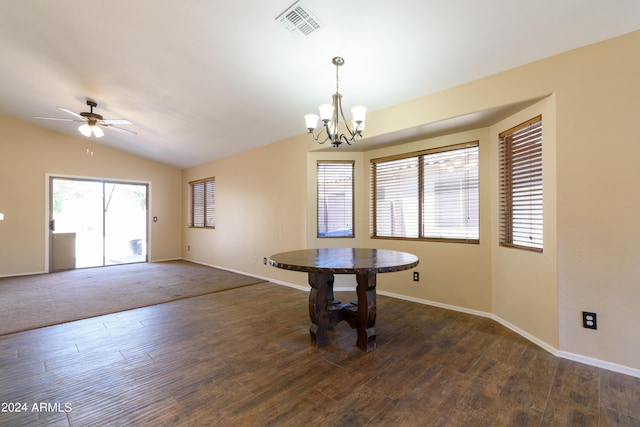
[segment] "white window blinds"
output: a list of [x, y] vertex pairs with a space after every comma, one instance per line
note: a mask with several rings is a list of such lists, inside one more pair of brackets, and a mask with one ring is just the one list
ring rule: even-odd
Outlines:
[[379, 237], [455, 241], [460, 242], [475, 243], [479, 242], [479, 169], [478, 160], [479, 148], [478, 141], [388, 158], [372, 160], [371, 167], [372, 197], [372, 237]]
[[514, 247], [542, 252], [543, 248], [543, 187], [542, 164], [542, 117], [539, 116], [500, 134], [500, 245]]
[[423, 200], [423, 236], [433, 238], [468, 240], [477, 241], [479, 237], [479, 206], [478, 145], [423, 156], [424, 167], [423, 180], [424, 195]]
[[317, 222], [318, 228], [317, 237], [354, 237], [354, 230], [353, 226], [354, 220], [353, 194], [354, 186], [354, 161], [317, 161]]
[[419, 238], [419, 202], [420, 198], [419, 173], [420, 157], [407, 157], [405, 158], [377, 161], [371, 164], [373, 214], [372, 223], [374, 228], [372, 233], [376, 237], [394, 237]]

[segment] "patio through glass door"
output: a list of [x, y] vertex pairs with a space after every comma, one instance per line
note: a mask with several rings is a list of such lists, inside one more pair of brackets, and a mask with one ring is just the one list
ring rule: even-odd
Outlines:
[[102, 266], [147, 261], [148, 225], [148, 184], [143, 184], [98, 180], [50, 177], [50, 271]]

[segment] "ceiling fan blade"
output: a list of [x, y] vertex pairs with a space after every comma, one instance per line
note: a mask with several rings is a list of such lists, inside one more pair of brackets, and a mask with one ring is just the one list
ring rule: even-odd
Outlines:
[[102, 126], [107, 127], [114, 130], [124, 133], [133, 134], [133, 135], [137, 135], [137, 132], [132, 131], [128, 129], [121, 128], [108, 124], [103, 124], [101, 123]]
[[58, 106], [57, 108], [73, 116], [78, 118], [84, 120], [84, 117], [79, 114], [72, 111], [68, 109], [61, 107]]
[[106, 120], [101, 120], [101, 122], [107, 125], [112, 125], [116, 124], [123, 125], [128, 125], [132, 124], [129, 120], [123, 119], [104, 119]]
[[33, 118], [38, 119], [52, 120], [63, 121], [72, 121], [70, 122], [76, 121], [76, 120], [64, 118], [43, 117], [38, 116], [34, 116]]

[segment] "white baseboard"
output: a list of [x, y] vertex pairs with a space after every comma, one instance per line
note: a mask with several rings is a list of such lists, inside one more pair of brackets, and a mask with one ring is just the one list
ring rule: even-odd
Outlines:
[[308, 292], [310, 288], [308, 287], [310, 286], [303, 286], [290, 283], [278, 280], [270, 279], [267, 280], [270, 282], [275, 283], [284, 286], [297, 289], [303, 291]]
[[34, 275], [45, 274], [49, 272], [47, 271], [40, 271], [38, 272], [33, 272], [21, 273], [6, 275], [0, 275], [0, 278], [16, 277], [25, 276], [29, 276]]
[[153, 263], [163, 262], [178, 261], [184, 260], [186, 261], [190, 261], [184, 259], [180, 257], [176, 258], [158, 259], [149, 260], [148, 262]]
[[405, 300], [422, 304], [427, 305], [433, 306], [450, 310], [461, 312], [478, 316], [492, 318], [493, 314], [475, 310], [461, 307], [418, 298], [407, 296], [400, 294], [393, 293], [385, 291], [377, 290], [377, 294], [392, 297], [398, 299]]
[[491, 315], [491, 318], [504, 326], [509, 329], [523, 337], [552, 354], [558, 356], [559, 350], [525, 331], [496, 315]]
[[572, 353], [563, 351], [558, 351], [557, 356], [570, 360], [612, 371], [640, 378], [640, 369], [637, 369], [614, 363]]
[[307, 291], [309, 287], [294, 284], [278, 280], [268, 277], [252, 274], [246, 272], [228, 268], [212, 264], [205, 263], [187, 259], [183, 259], [183, 260], [210, 267], [231, 272], [251, 277], [265, 281], [293, 288], [300, 290]]

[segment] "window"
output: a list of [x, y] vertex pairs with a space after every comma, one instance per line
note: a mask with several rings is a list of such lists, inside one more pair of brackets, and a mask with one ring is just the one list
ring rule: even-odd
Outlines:
[[317, 166], [317, 211], [318, 237], [354, 237], [353, 225], [354, 221], [353, 194], [354, 184], [353, 176], [354, 172], [354, 161], [318, 161]]
[[500, 245], [543, 252], [543, 188], [542, 165], [542, 118], [539, 116], [500, 134]]
[[371, 160], [371, 211], [372, 237], [451, 241], [456, 242], [479, 243], [479, 142], [474, 142], [461, 144], [397, 156]]
[[215, 178], [211, 177], [203, 180], [195, 181], [189, 183], [189, 227], [198, 228], [215, 228]]

